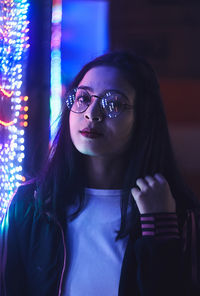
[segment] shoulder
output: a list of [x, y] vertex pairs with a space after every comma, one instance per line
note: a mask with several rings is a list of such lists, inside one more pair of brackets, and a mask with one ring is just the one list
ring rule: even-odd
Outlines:
[[8, 242], [13, 242], [13, 244], [16, 244], [16, 237], [20, 235], [24, 235], [24, 233], [28, 234], [30, 232], [35, 214], [35, 205], [34, 192], [36, 187], [34, 183], [27, 184], [20, 186], [15, 193], [9, 206], [6, 214], [0, 226], [0, 238], [1, 244]]
[[36, 184], [33, 182], [29, 182], [31, 183], [26, 183], [20, 186], [16, 191], [13, 197], [12, 202], [13, 205], [18, 203], [20, 202], [25, 204], [29, 204], [30, 202], [34, 200], [34, 192], [36, 189]]
[[34, 194], [35, 196], [36, 185], [34, 182], [30, 182], [20, 186], [16, 191], [9, 206], [7, 214], [7, 218], [17, 220], [20, 224], [20, 220], [22, 222], [24, 218], [34, 214], [35, 208], [35, 201]]

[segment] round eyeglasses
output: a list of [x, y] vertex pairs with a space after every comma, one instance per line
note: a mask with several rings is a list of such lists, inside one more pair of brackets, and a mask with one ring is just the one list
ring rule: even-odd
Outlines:
[[92, 102], [92, 97], [94, 97], [100, 99], [99, 102], [101, 108], [105, 116], [111, 118], [116, 118], [120, 113], [126, 109], [133, 109], [133, 106], [126, 103], [127, 99], [128, 100], [126, 96], [119, 92], [113, 91], [109, 91], [105, 93], [102, 97], [95, 95], [90, 95], [87, 90], [80, 88], [76, 88], [70, 93], [68, 95], [66, 99], [66, 103], [69, 110], [75, 113], [81, 113], [85, 112]]

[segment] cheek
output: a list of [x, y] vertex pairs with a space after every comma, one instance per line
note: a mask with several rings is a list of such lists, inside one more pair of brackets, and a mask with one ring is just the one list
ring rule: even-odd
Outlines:
[[127, 139], [131, 136], [133, 128], [134, 121], [132, 116], [128, 116], [130, 117], [121, 118], [123, 119], [119, 121], [117, 125], [116, 129], [118, 132], [117, 134], [121, 137], [125, 139], [126, 137]]
[[71, 116], [71, 112], [70, 111], [69, 120], [69, 125], [70, 135], [72, 135], [73, 127], [73, 116]]
[[73, 125], [73, 121], [74, 123], [72, 112], [70, 112], [69, 117], [69, 125], [70, 131], [70, 133]]
[[81, 137], [79, 132], [83, 126], [83, 118], [81, 114], [77, 114], [72, 112], [70, 112], [69, 119], [69, 126], [70, 134], [72, 142], [76, 148], [79, 152], [83, 144], [82, 141]]
[[81, 128], [79, 127], [81, 126], [79, 126], [81, 122], [81, 114], [77, 114], [77, 113], [70, 112], [69, 117], [69, 122], [70, 130], [74, 131]]
[[119, 120], [112, 128], [112, 141], [111, 145], [115, 143], [120, 149], [126, 149], [124, 148], [128, 145], [130, 138], [131, 140], [133, 130], [134, 120], [132, 116], [128, 117], [124, 117], [124, 115], [121, 119], [120, 117]]
[[73, 142], [73, 140], [75, 135], [76, 135], [78, 128], [79, 122], [77, 114], [75, 114], [72, 112], [70, 112], [69, 119], [69, 124], [70, 134]]

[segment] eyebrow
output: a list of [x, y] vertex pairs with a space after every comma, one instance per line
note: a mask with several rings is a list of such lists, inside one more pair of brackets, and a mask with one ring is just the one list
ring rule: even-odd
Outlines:
[[[121, 91], [117, 89], [105, 89], [103, 92], [98, 95], [99, 96], [101, 96], [110, 91], [116, 92], [120, 94], [130, 103], [128, 98], [127, 95], [126, 95]], [[79, 88], [77, 89], [83, 89], [90, 92], [93, 92], [93, 88], [92, 88], [88, 86], [81, 85], [77, 87]]]
[[93, 89], [91, 87], [82, 85], [77, 87], [79, 89], [83, 89], [88, 91], [93, 92]]

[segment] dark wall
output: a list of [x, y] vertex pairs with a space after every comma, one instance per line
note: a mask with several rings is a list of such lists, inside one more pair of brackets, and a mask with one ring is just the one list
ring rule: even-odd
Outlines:
[[134, 50], [139, 54], [147, 58], [154, 67], [160, 79], [161, 88], [170, 130], [173, 145], [178, 162], [187, 182], [200, 199], [200, 117], [199, 113], [200, 107], [200, 59], [199, 55], [200, 51], [200, 1], [196, 0], [187, 1], [181, 0], [116, 0], [110, 2], [110, 28], [111, 48], [129, 48]]

